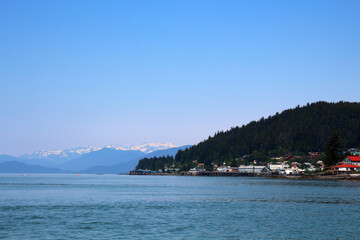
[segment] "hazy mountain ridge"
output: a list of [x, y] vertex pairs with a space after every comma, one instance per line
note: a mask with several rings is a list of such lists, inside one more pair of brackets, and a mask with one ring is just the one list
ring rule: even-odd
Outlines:
[[164, 150], [160, 150], [152, 152], [143, 156], [142, 157], [118, 164], [107, 166], [94, 166], [80, 172], [87, 173], [127, 173], [131, 170], [135, 169], [135, 168], [138, 163], [140, 159], [147, 158], [166, 156], [172, 156], [174, 157], [179, 150], [184, 150], [192, 146], [190, 145], [184, 145], [184, 146], [172, 148]]
[[8, 162], [4, 162], [0, 163], [0, 173], [69, 173], [69, 171], [64, 170], [56, 168], [49, 168], [38, 165], [31, 165], [16, 161], [6, 161]]
[[89, 153], [76, 159], [69, 161], [64, 163], [59, 166], [62, 169], [73, 171], [81, 171], [94, 166], [106, 166], [118, 164], [136, 159], [139, 159], [146, 154], [142, 152], [134, 150], [117, 150], [109, 148], [103, 148], [101, 150]]
[[[74, 148], [70, 149], [60, 150], [43, 150], [37, 151], [31, 154], [25, 154], [19, 157], [21, 159], [38, 160], [42, 159], [46, 159], [52, 161], [55, 165], [61, 163], [75, 159], [89, 153], [99, 151], [106, 148], [117, 150], [121, 150], [125, 151], [136, 150], [146, 153], [150, 153], [154, 151], [167, 149], [177, 147], [177, 146], [171, 143], [145, 143], [147, 144], [129, 146], [125, 147], [126, 146], [114, 145], [112, 144], [100, 147], [92, 146]], [[37, 163], [36, 161], [32, 162]]]
[[18, 161], [18, 158], [13, 156], [7, 155], [0, 155], [0, 163], [2, 163], [10, 161]]

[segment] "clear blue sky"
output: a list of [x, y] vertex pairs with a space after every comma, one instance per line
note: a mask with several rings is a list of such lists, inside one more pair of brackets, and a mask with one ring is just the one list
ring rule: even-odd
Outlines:
[[0, 6], [0, 154], [19, 155], [41, 149], [62, 149], [80, 146], [112, 144], [129, 145], [147, 142], [172, 142], [178, 145], [194, 144], [221, 130], [225, 130], [295, 106], [321, 100], [330, 101], [360, 101], [360, 1], [348, 1], [344, 0], [254, 1], [223, 0], [219, 1], [170, 1], [101, 1], [49, 1], [27, 1], [1, 0]]

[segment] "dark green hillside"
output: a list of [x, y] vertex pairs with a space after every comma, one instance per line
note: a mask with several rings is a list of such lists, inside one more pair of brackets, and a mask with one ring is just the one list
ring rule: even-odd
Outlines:
[[163, 169], [164, 167], [164, 165], [169, 165], [173, 163], [174, 158], [171, 156], [163, 156], [163, 157], [145, 158], [139, 161], [139, 162], [136, 168], [137, 170], [142, 169], [147, 169], [156, 170]]
[[[245, 155], [249, 155], [261, 160], [265, 160], [266, 158], [287, 152], [299, 152], [305, 153], [311, 151], [324, 151], [328, 138], [336, 130], [342, 140], [343, 147], [356, 147], [360, 145], [360, 103], [341, 102], [337, 103], [318, 102], [312, 104], [283, 111], [265, 119], [263, 118], [258, 121], [254, 121], [240, 127], [236, 127], [224, 132], [219, 132], [189, 149], [177, 153], [173, 163], [179, 166], [184, 170], [192, 167], [195, 160], [199, 163], [204, 163], [209, 166], [213, 163], [232, 162], [236, 159]], [[146, 160], [150, 164], [151, 160]]]

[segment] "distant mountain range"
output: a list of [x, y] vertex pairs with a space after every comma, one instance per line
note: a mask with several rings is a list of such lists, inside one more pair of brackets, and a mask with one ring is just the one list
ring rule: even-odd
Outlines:
[[0, 173], [68, 173], [70, 172], [61, 169], [55, 168], [49, 168], [38, 165], [31, 165], [16, 161], [8, 161], [6, 162], [0, 163]]
[[75, 148], [71, 149], [61, 150], [41, 150], [36, 152], [32, 154], [26, 154], [18, 157], [24, 159], [37, 159], [35, 160], [43, 159], [50, 160], [57, 163], [65, 162], [71, 160], [78, 158], [83, 155], [93, 152], [99, 151], [105, 148], [109, 149], [118, 150], [125, 150], [123, 151], [131, 150], [135, 150], [140, 151], [147, 154], [158, 150], [163, 150], [178, 147], [171, 143], [146, 143], [148, 144], [136, 145], [127, 147], [118, 145], [108, 145], [100, 147], [92, 146]]
[[118, 164], [107, 166], [94, 166], [80, 172], [85, 173], [128, 173], [130, 169], [131, 170], [135, 168], [141, 158], [149, 158], [165, 156], [170, 156], [174, 157], [179, 150], [183, 150], [188, 148], [192, 146], [190, 145], [185, 145], [185, 146], [166, 149], [167, 150], [160, 150], [149, 153], [144, 155], [139, 158], [136, 158], [130, 161], [126, 161]]
[[140, 159], [147, 154], [140, 151], [135, 150], [117, 150], [109, 148], [103, 148], [101, 150], [89, 153], [78, 158], [64, 163], [59, 166], [62, 169], [74, 171], [81, 171], [89, 168], [95, 166], [106, 166], [124, 163], [133, 160]]
[[124, 146], [109, 145], [102, 147], [91, 147], [62, 150], [53, 151], [45, 150], [38, 151], [32, 154], [15, 157], [7, 155], [0, 155], [0, 173], [64, 173], [71, 172], [94, 173], [128, 173], [130, 169], [134, 169], [140, 159], [145, 157], [164, 156], [175, 156], [178, 150], [190, 147], [189, 145], [178, 147], [171, 143], [149, 143], [138, 146], [122, 147]]

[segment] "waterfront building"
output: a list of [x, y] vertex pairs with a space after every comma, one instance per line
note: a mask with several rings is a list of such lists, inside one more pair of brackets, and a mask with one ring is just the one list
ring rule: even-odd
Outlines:
[[235, 172], [239, 172], [239, 168], [237, 167], [230, 167], [228, 170], [228, 172], [233, 172], [234, 173]]
[[176, 168], [173, 167], [169, 168], [168, 167], [167, 171], [173, 173], [181, 171], [180, 170], [180, 168]]
[[222, 172], [227, 172], [228, 168], [228, 166], [221, 166], [217, 167], [217, 170], [215, 171]]
[[319, 160], [318, 162], [317, 160], [317, 165], [318, 163], [321, 167], [320, 168], [322, 171], [325, 167], [325, 163], [324, 165], [323, 161]]
[[358, 171], [360, 170], [360, 166], [352, 164], [343, 164], [339, 165], [336, 165], [334, 168], [335, 171], [342, 172], [349, 172]]
[[348, 156], [343, 160], [343, 164], [351, 164], [355, 165], [360, 166], [360, 156]]
[[189, 170], [188, 173], [188, 174], [195, 175], [196, 175], [200, 172], [199, 169], [195, 168], [193, 168]]
[[316, 170], [315, 166], [308, 162], [306, 162], [303, 164], [307, 170], [308, 171], [315, 171]]
[[279, 162], [275, 164], [271, 163], [269, 165], [269, 169], [273, 171], [280, 170], [286, 170], [284, 169], [289, 168], [289, 165], [285, 163], [281, 162]]
[[199, 163], [198, 165], [198, 169], [205, 169], [205, 164], [203, 163]]
[[305, 171], [297, 167], [292, 167], [290, 168], [286, 168], [285, 170], [285, 174], [288, 175], [296, 175], [301, 173]]
[[240, 165], [238, 169], [239, 172], [248, 173], [257, 173], [268, 172], [271, 170], [268, 167], [264, 166], [255, 166], [249, 165], [251, 166]]

